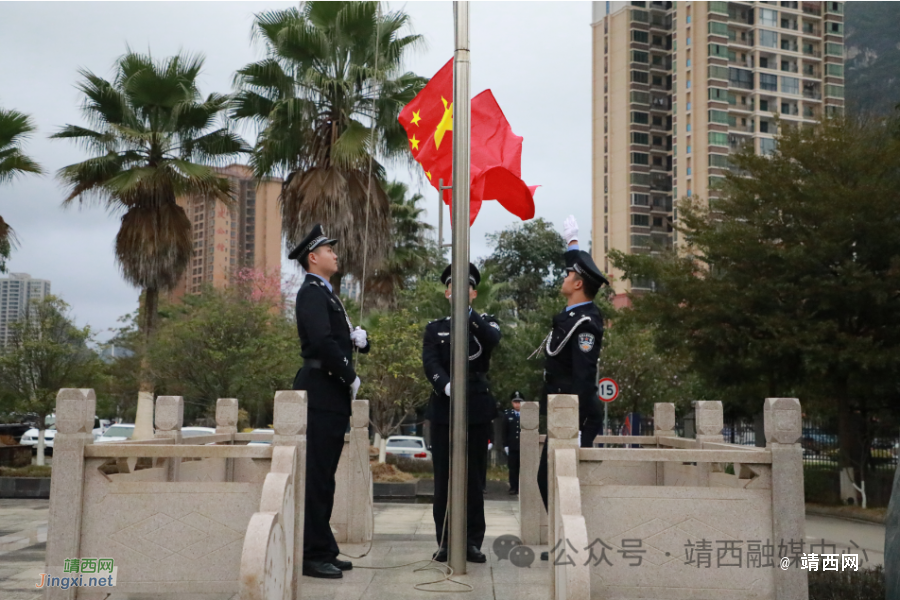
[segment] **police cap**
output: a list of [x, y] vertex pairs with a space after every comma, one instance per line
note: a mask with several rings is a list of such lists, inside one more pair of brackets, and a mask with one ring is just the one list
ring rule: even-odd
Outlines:
[[524, 398], [522, 394], [517, 390], [518, 391], [514, 391], [510, 398], [511, 402], [520, 402], [524, 401]]
[[609, 285], [609, 282], [598, 268], [591, 256], [588, 252], [582, 250], [578, 252], [572, 267], [568, 268], [567, 271], [574, 271], [584, 279], [599, 287], [603, 285]]
[[317, 248], [324, 245], [335, 245], [339, 240], [328, 238], [321, 224], [315, 224], [303, 240], [289, 253], [288, 258], [292, 260], [299, 260], [305, 264], [307, 255]]
[[[481, 277], [479, 270], [471, 263], [469, 265], [469, 281], [472, 287], [476, 287], [479, 285]], [[448, 285], [451, 280], [451, 276], [452, 264], [446, 267], [441, 276], [441, 281], [444, 286]]]

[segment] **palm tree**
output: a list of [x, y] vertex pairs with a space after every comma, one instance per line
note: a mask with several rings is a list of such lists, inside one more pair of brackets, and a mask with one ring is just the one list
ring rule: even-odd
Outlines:
[[[384, 176], [384, 166], [374, 158], [393, 159], [407, 154], [408, 140], [397, 120], [400, 111], [424, 86], [427, 80], [400, 69], [403, 52], [420, 44], [421, 36], [399, 34], [410, 19], [402, 12], [381, 13], [377, 2], [304, 2], [301, 7], [257, 14], [253, 34], [264, 41], [268, 57], [239, 70], [234, 82], [239, 91], [232, 116], [252, 122], [258, 128], [258, 139], [252, 161], [258, 178], [277, 172], [285, 177], [280, 200], [285, 240], [292, 246], [304, 237], [312, 223], [323, 222], [329, 234], [341, 239], [342, 270], [363, 280], [364, 256], [368, 251], [366, 269], [376, 269], [388, 250], [391, 224], [390, 203], [379, 182]], [[340, 273], [335, 282], [339, 291]]]
[[[229, 183], [211, 166], [224, 164], [246, 150], [242, 140], [223, 127], [216, 127], [216, 118], [225, 116], [230, 97], [213, 93], [203, 100], [196, 84], [204, 62], [203, 57], [178, 55], [156, 62], [151, 55], [128, 52], [116, 62], [114, 79], [110, 82], [86, 70], [80, 71], [83, 81], [77, 86], [85, 97], [83, 112], [92, 129], [68, 124], [51, 137], [78, 141], [93, 157], [60, 169], [58, 175], [70, 189], [63, 205], [93, 201], [122, 214], [114, 252], [125, 279], [143, 290], [144, 304], [139, 326], [145, 342], [155, 328], [159, 291], [172, 288], [184, 271], [192, 254], [191, 224], [183, 209], [176, 204], [176, 196], [193, 195], [231, 201]], [[142, 364], [141, 391], [153, 391], [146, 365]]]
[[[10, 181], [20, 174], [29, 173], [41, 174], [42, 170], [40, 166], [21, 151], [21, 142], [37, 129], [26, 114], [13, 110], [5, 110], [0, 107], [0, 183], [5, 183]], [[6, 272], [6, 261], [16, 240], [14, 232], [7, 222], [0, 216], [0, 273]]]
[[391, 244], [388, 254], [380, 267], [372, 272], [366, 283], [366, 297], [381, 307], [395, 304], [397, 299], [397, 291], [405, 288], [410, 279], [438, 269], [443, 268], [441, 255], [435, 244], [427, 234], [435, 228], [421, 220], [424, 209], [418, 206], [423, 197], [417, 193], [409, 197], [407, 184], [395, 181], [384, 184], [384, 188], [389, 199], [391, 212]]

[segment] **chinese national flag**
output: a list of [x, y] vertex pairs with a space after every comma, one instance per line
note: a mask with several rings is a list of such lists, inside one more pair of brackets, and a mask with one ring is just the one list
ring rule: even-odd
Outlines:
[[[474, 222], [484, 200], [497, 200], [503, 207], [523, 220], [534, 218], [533, 194], [537, 186], [526, 186], [521, 177], [521, 155], [523, 138], [515, 135], [490, 90], [486, 90], [471, 100], [471, 111], [470, 224]], [[452, 180], [452, 116], [453, 62], [451, 58], [426, 86], [400, 113], [399, 120], [407, 133], [413, 157], [419, 162], [433, 186], [437, 189], [440, 178], [448, 187]], [[445, 190], [442, 195], [444, 202], [450, 206], [452, 190]]]

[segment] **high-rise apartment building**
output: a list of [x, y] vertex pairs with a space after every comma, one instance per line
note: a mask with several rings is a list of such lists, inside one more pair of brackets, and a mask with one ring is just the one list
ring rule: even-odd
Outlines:
[[677, 2], [593, 2], [593, 250], [597, 264], [616, 277], [615, 289], [622, 302], [627, 291], [648, 289], [652, 282], [624, 281], [605, 256], [611, 248], [628, 253], [644, 253], [677, 246], [677, 199], [696, 196], [706, 200], [716, 197], [716, 184], [729, 168], [728, 155], [749, 144], [761, 155], [775, 148], [776, 117], [790, 124], [814, 123], [826, 116], [842, 112], [844, 104], [843, 2]]
[[170, 296], [177, 298], [187, 294], [198, 294], [205, 284], [220, 288], [227, 287], [240, 269], [251, 268], [267, 274], [281, 273], [281, 215], [278, 204], [282, 180], [268, 178], [259, 183], [248, 166], [235, 164], [219, 169], [220, 174], [228, 177], [233, 189], [232, 201], [229, 205], [217, 199], [200, 197], [181, 197], [176, 200], [185, 211], [192, 224], [193, 252], [190, 265]]
[[27, 315], [29, 304], [33, 301], [39, 301], [50, 294], [50, 280], [33, 279], [26, 273], [11, 273], [8, 278], [0, 279], [0, 348], [5, 347], [9, 341], [11, 332], [9, 326]]

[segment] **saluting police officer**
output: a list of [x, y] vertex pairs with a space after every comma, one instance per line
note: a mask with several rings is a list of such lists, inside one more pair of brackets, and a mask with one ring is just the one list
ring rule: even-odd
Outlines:
[[[580, 249], [578, 243], [578, 227], [574, 216], [569, 216], [564, 223], [566, 275], [560, 291], [567, 301], [566, 309], [553, 317], [552, 330], [541, 345], [545, 356], [544, 381], [544, 400], [541, 404], [541, 412], [545, 414], [548, 396], [555, 394], [573, 394], [579, 397], [579, 426], [581, 433], [581, 447], [592, 447], [594, 439], [602, 429], [602, 411], [597, 392], [597, 367], [603, 332], [603, 316], [593, 301], [602, 286], [609, 284], [588, 253]], [[548, 503], [547, 443], [542, 452], [538, 473], [538, 485], [546, 510]], [[541, 554], [541, 560], [548, 560], [548, 552]]]
[[[483, 483], [486, 475], [488, 442], [491, 434], [491, 423], [497, 414], [496, 402], [491, 393], [487, 376], [492, 352], [500, 342], [501, 334], [499, 325], [493, 316], [476, 312], [469, 308], [469, 322], [467, 401], [468, 424], [467, 461], [467, 561], [483, 564], [487, 559], [480, 549], [483, 541], [486, 527], [484, 513]], [[450, 455], [451, 319], [447, 317], [429, 323], [425, 328], [422, 359], [426, 376], [433, 389], [426, 415], [431, 422], [432, 447], [435, 481], [433, 515], [439, 548], [432, 558], [443, 563], [447, 560], [448, 529], [445, 525], [449, 479]], [[469, 302], [477, 296], [476, 288], [480, 281], [480, 273], [474, 265], [469, 264]], [[447, 266], [441, 277], [447, 299], [451, 298], [451, 266]]]
[[351, 404], [361, 383], [353, 368], [353, 350], [367, 354], [370, 348], [365, 331], [359, 328], [353, 329], [343, 304], [333, 290], [329, 280], [338, 270], [338, 258], [333, 249], [338, 240], [328, 238], [321, 225], [317, 224], [290, 254], [288, 258], [298, 260], [307, 273], [296, 297], [296, 320], [304, 363], [294, 379], [293, 390], [306, 390], [308, 400], [303, 575], [322, 578], [342, 578], [342, 571], [352, 569], [352, 563], [338, 559], [339, 549], [330, 526], [335, 490], [335, 477], [351, 412]]
[[511, 397], [512, 408], [504, 412], [503, 430], [504, 452], [508, 455], [508, 460], [510, 495], [517, 495], [519, 491], [520, 453], [520, 413], [521, 403], [524, 399], [520, 391], [515, 391]]

